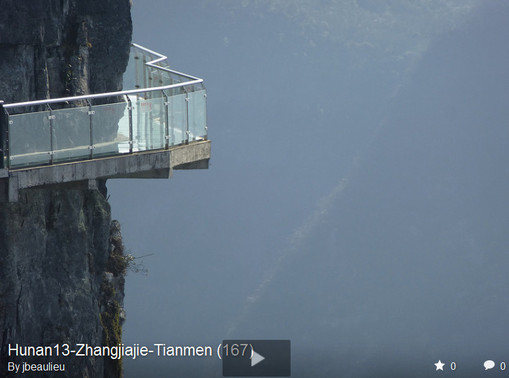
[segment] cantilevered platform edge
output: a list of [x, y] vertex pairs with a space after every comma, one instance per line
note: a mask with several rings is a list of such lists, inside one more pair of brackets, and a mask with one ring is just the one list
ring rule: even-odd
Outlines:
[[73, 183], [93, 189], [97, 188], [96, 179], [131, 178], [170, 178], [173, 169], [207, 169], [211, 151], [211, 143], [208, 139], [177, 146], [162, 150], [156, 150], [81, 161], [11, 170], [4, 169], [0, 171], [0, 201], [18, 202], [19, 190], [29, 188], [62, 184]]

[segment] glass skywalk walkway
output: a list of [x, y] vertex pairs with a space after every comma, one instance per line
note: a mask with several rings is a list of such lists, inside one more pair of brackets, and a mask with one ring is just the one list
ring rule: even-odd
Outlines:
[[4, 168], [12, 170], [70, 162], [75, 162], [165, 149], [207, 139], [206, 104], [206, 93], [202, 79], [171, 70], [164, 56], [133, 43], [127, 69], [124, 75], [123, 91], [17, 103], [3, 105], [2, 130], [2, 149], [3, 157], [0, 161]]

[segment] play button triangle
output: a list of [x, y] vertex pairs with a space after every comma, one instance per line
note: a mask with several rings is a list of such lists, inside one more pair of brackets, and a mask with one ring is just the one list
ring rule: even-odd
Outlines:
[[252, 347], [251, 358], [251, 367], [252, 367], [256, 365], [265, 359], [265, 357], [264, 357], [256, 352], [255, 352], [253, 348]]

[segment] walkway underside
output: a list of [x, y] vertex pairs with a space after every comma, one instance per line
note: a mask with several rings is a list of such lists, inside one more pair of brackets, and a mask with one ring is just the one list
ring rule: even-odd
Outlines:
[[90, 160], [12, 170], [4, 169], [0, 170], [0, 201], [17, 202], [20, 189], [30, 188], [51, 185], [60, 185], [64, 184], [68, 187], [75, 187], [97, 189], [97, 179], [128, 178], [170, 178], [173, 169], [207, 169], [210, 156], [211, 147], [209, 139], [172, 147], [166, 150], [153, 150], [131, 154], [120, 155]]

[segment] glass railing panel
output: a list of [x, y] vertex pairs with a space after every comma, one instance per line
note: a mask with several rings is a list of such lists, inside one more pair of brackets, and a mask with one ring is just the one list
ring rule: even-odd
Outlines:
[[78, 107], [74, 108], [56, 110], [52, 111], [53, 121], [53, 161], [56, 162], [85, 159], [90, 157], [90, 116], [88, 107]]
[[132, 144], [133, 152], [143, 151], [146, 150], [146, 146], [140, 144], [141, 140], [141, 134], [139, 125], [141, 121], [139, 120], [142, 115], [142, 109], [140, 109], [138, 98], [136, 95], [128, 95], [130, 100], [132, 108], [132, 128], [133, 126], [132, 135]]
[[38, 112], [14, 115], [9, 116], [9, 141], [10, 167], [14, 168], [18, 167], [48, 164], [51, 158], [50, 152], [51, 150], [51, 137], [50, 130], [49, 111]]
[[[10, 116], [12, 131], [10, 135], [10, 158], [9, 163], [13, 166], [25, 166], [86, 159], [96, 156], [104, 156], [128, 153], [132, 147], [133, 152], [164, 148], [167, 145], [178, 145], [185, 142], [203, 139], [207, 137], [206, 116], [206, 99], [204, 86], [200, 83], [164, 90], [165, 97], [161, 91], [151, 92], [140, 92], [136, 95], [128, 95], [132, 102], [132, 142], [129, 141], [129, 116], [128, 103], [120, 102], [89, 107], [85, 106], [41, 112], [27, 113]], [[166, 60], [157, 62], [155, 67], [147, 66], [148, 62], [159, 59], [158, 55], [152, 54], [137, 48], [132, 48], [127, 68], [124, 77], [124, 89], [139, 89], [185, 83], [192, 79], [178, 73], [168, 71], [169, 66]], [[32, 135], [34, 140], [27, 140], [26, 135]], [[32, 126], [41, 125], [37, 129]]]
[[[159, 56], [152, 54], [132, 46], [128, 66], [124, 75], [124, 89], [138, 88], [139, 89], [152, 87], [156, 87], [187, 82], [192, 79], [177, 73], [167, 71], [170, 67], [166, 60], [155, 63], [155, 66], [148, 66], [146, 63], [159, 59]], [[170, 95], [175, 95], [181, 93], [179, 88], [167, 93]], [[154, 98], [154, 97], [149, 91], [141, 94], [144, 97]], [[204, 86], [200, 85], [192, 88], [192, 91], [200, 90]]]
[[178, 95], [170, 96], [167, 98], [168, 120], [169, 125], [168, 129], [169, 135], [169, 145], [176, 145], [181, 144], [186, 141], [187, 121], [187, 109], [186, 94], [180, 94]]
[[164, 99], [160, 96], [159, 98], [147, 99], [140, 99], [133, 103], [133, 151], [139, 151], [165, 148], [165, 126], [164, 103]]
[[123, 90], [126, 90], [137, 89], [136, 74], [136, 69], [137, 59], [135, 59], [135, 53], [131, 48], [131, 52], [129, 58], [128, 64], [126, 70], [123, 75]]
[[148, 66], [147, 63], [152, 61], [156, 59], [152, 54], [144, 53], [143, 58], [143, 59], [145, 63], [144, 67], [145, 73], [144, 73], [146, 81], [145, 82], [145, 87], [148, 88], [157, 86], [154, 82], [158, 80], [153, 77], [154, 76], [156, 69], [151, 66]]
[[140, 54], [136, 54], [134, 59], [135, 65], [135, 75], [136, 89], [146, 88], [147, 86], [146, 74], [145, 69], [145, 61], [144, 56]]
[[170, 67], [170, 66], [167, 61], [168, 60], [163, 60], [159, 62], [155, 65], [157, 65], [163, 68], [169, 69]]
[[129, 153], [129, 116], [128, 105], [125, 101], [120, 103], [116, 103], [92, 106], [92, 131], [93, 157], [106, 156], [110, 156], [125, 153]]
[[162, 79], [160, 74], [160, 70], [152, 67], [148, 67], [146, 68], [148, 80], [148, 86], [151, 87], [156, 87], [161, 86]]
[[164, 86], [173, 84], [173, 81], [171, 77], [171, 73], [163, 70], [160, 70], [160, 75], [161, 81], [160, 86]]
[[205, 139], [207, 135], [206, 112], [206, 90], [199, 90], [201, 91], [192, 92], [188, 93], [188, 102], [189, 110], [188, 108], [189, 126], [189, 141], [201, 140]]
[[159, 86], [165, 86], [173, 84], [177, 82], [175, 76], [177, 75], [175, 75], [170, 72], [163, 69], [153, 69], [152, 74], [153, 80], [152, 82], [154, 87]]

